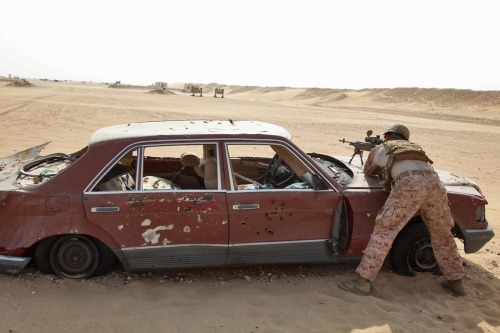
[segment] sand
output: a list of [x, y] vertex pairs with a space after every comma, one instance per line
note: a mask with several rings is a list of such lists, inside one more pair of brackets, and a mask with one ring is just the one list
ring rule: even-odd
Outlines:
[[[286, 266], [190, 270], [137, 275], [130, 275], [118, 268], [106, 276], [81, 281], [69, 280], [39, 273], [34, 267], [29, 267], [18, 276], [0, 275], [0, 332], [317, 332], [500, 332], [500, 243], [497, 236], [476, 254], [465, 254], [460, 250], [465, 265], [467, 297], [452, 297], [438, 285], [442, 277], [422, 273], [413, 278], [399, 276], [391, 272], [389, 265], [384, 266], [373, 286], [371, 296], [364, 297], [344, 292], [337, 287], [337, 279], [353, 276], [356, 265]], [[34, 81], [35, 88], [7, 86], [7, 82], [0, 82], [0, 118], [2, 129], [1, 157], [51, 140], [44, 153], [73, 152], [85, 146], [92, 132], [103, 126], [139, 121], [187, 119], [209, 119], [260, 120], [284, 126], [292, 133], [294, 142], [306, 150], [336, 155], [351, 155], [351, 147], [337, 140], [362, 140], [369, 129], [380, 135], [391, 122], [403, 122], [411, 128], [413, 140], [422, 144], [434, 161], [436, 168], [460, 173], [479, 183], [488, 201], [487, 218], [498, 234], [500, 230], [500, 204], [498, 164], [500, 157], [500, 92], [482, 92], [410, 88], [404, 89], [345, 90], [246, 87], [225, 87], [225, 99], [215, 98], [208, 87], [203, 97], [194, 97], [173, 88], [170, 94], [151, 94], [148, 89], [112, 89], [105, 85], [88, 83]]]

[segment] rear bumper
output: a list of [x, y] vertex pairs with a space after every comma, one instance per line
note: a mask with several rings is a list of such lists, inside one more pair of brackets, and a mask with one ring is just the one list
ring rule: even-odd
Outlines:
[[30, 257], [18, 257], [12, 256], [0, 255], [0, 273], [5, 274], [17, 274], [24, 269], [31, 259]]
[[492, 228], [488, 226], [487, 228], [483, 229], [462, 229], [461, 231], [463, 235], [464, 239], [464, 247], [465, 253], [473, 253], [478, 251], [488, 242], [493, 238], [495, 234]]

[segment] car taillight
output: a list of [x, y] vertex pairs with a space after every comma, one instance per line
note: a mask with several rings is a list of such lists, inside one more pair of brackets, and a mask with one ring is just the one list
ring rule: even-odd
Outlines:
[[481, 222], [486, 222], [485, 211], [485, 206], [483, 205], [479, 206], [478, 206], [476, 210], [476, 221]]

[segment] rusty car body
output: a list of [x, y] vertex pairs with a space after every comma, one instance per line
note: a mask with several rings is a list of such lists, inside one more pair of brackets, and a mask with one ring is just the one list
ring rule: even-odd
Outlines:
[[[304, 152], [292, 142], [290, 133], [280, 126], [256, 121], [208, 121], [199, 120], [132, 123], [102, 128], [93, 134], [87, 147], [76, 153], [39, 156], [45, 144], [0, 160], [0, 272], [18, 274], [32, 259], [40, 271], [70, 278], [86, 278], [107, 273], [117, 262], [130, 272], [178, 268], [236, 266], [270, 264], [326, 264], [359, 260], [372, 232], [376, 216], [387, 197], [376, 178], [365, 176], [360, 167], [347, 162], [350, 158], [335, 158], [324, 154]], [[485, 219], [486, 200], [477, 185], [468, 179], [451, 173], [438, 171], [447, 189], [455, 224], [453, 235], [463, 241], [466, 254], [477, 251], [495, 235]], [[401, 275], [436, 269], [428, 231], [418, 214], [401, 232], [393, 245], [390, 256], [393, 269]]]

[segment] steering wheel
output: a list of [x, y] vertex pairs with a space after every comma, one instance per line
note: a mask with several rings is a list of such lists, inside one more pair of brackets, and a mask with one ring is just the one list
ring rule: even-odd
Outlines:
[[270, 163], [266, 172], [265, 184], [271, 184], [278, 188], [284, 188], [292, 182], [295, 175], [293, 171], [288, 167], [278, 154], [275, 154], [272, 159]]

